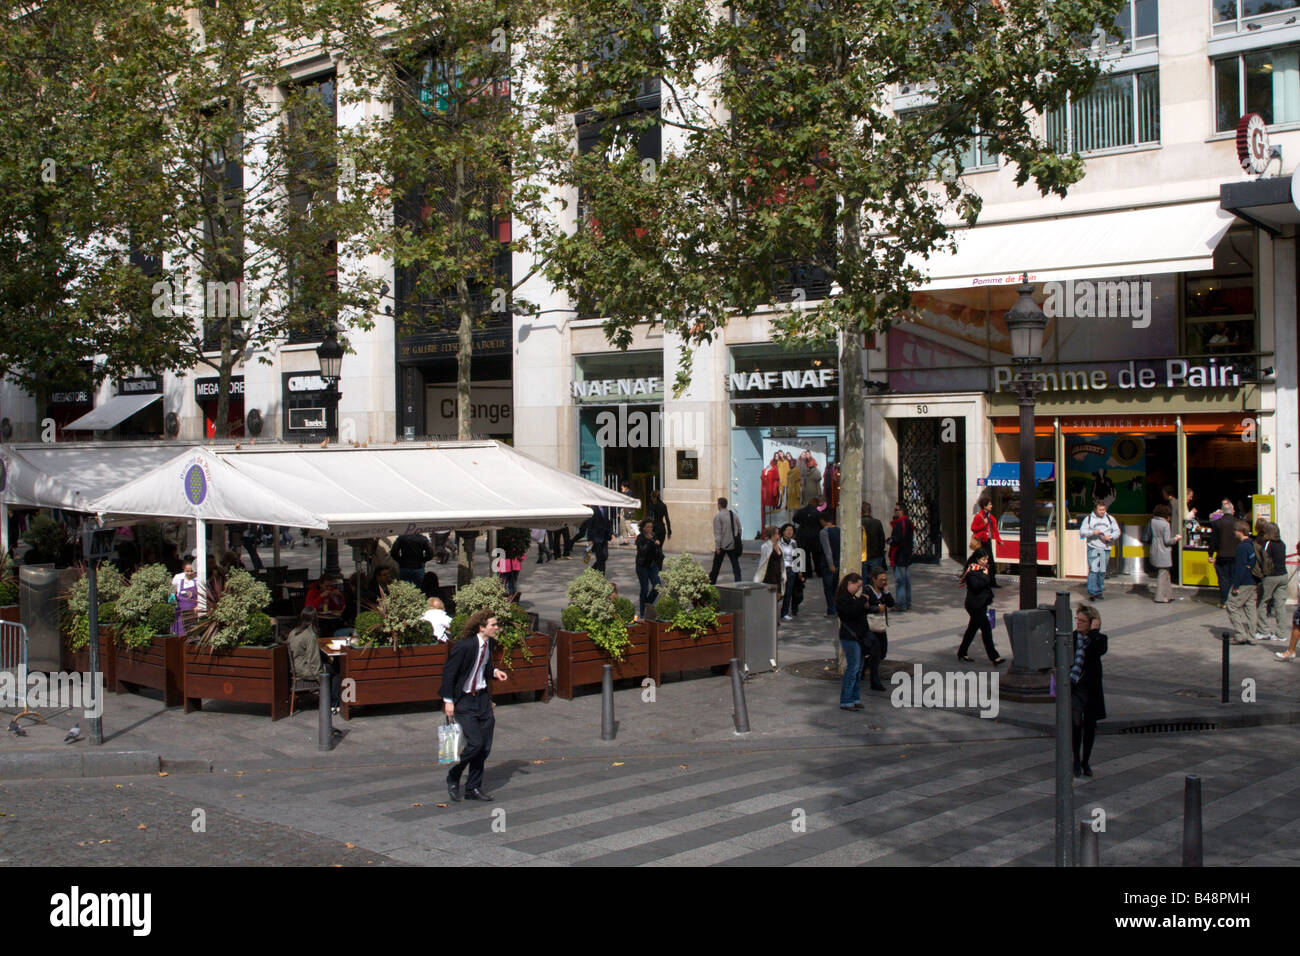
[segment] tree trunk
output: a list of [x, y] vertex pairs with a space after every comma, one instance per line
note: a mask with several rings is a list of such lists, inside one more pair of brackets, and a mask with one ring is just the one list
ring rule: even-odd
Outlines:
[[230, 330], [228, 325], [223, 325], [220, 342], [221, 355], [218, 373], [217, 399], [215, 435], [220, 438], [230, 438], [229, 411], [229, 395], [234, 359]]
[[[863, 532], [860, 517], [860, 510], [863, 497], [863, 480], [865, 453], [864, 408], [861, 367], [862, 345], [861, 332], [854, 327], [841, 332], [839, 375], [841, 383], [841, 411], [840, 492], [837, 518], [841, 531], [840, 577], [860, 568]], [[835, 639], [835, 672], [843, 673], [844, 657], [840, 642]]]

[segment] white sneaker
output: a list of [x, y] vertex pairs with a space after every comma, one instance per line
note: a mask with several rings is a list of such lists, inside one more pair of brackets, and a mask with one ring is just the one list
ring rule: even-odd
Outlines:
[[787, 615], [783, 615], [781, 620], [789, 622], [794, 620], [793, 616]]
[[1269, 635], [1262, 633], [1256, 632], [1253, 638], [1257, 641], [1266, 641], [1269, 639]]

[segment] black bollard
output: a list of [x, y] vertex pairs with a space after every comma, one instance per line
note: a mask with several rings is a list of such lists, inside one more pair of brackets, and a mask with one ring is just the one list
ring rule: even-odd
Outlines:
[[326, 670], [322, 667], [319, 678], [318, 737], [318, 750], [323, 752], [332, 750], [333, 740], [333, 731], [331, 715], [331, 680]]
[[1080, 852], [1077, 864], [1082, 867], [1099, 867], [1099, 849], [1097, 832], [1089, 822], [1084, 821], [1080, 823]]
[[602, 671], [602, 697], [601, 740], [611, 740], [615, 738], [615, 729], [612, 664], [604, 664]]
[[1184, 820], [1183, 831], [1182, 863], [1183, 867], [1203, 867], [1204, 850], [1202, 824], [1202, 800], [1201, 779], [1196, 775], [1188, 775], [1185, 779]]
[[1229, 671], [1230, 639], [1232, 631], [1224, 631], [1222, 637], [1221, 664], [1221, 703], [1229, 703]]
[[733, 657], [730, 661], [730, 671], [732, 687], [734, 712], [733, 717], [737, 734], [745, 734], [750, 732], [750, 727], [744, 691], [743, 680], [739, 660]]

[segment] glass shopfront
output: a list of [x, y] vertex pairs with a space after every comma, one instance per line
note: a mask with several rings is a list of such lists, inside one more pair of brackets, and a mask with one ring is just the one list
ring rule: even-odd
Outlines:
[[663, 420], [664, 368], [662, 351], [604, 353], [576, 356], [572, 398], [578, 413], [579, 439], [577, 473], [587, 479], [616, 489], [625, 480], [631, 485], [632, 495], [646, 502], [649, 491], [663, 488], [662, 450], [666, 424]]
[[748, 539], [758, 538], [763, 527], [782, 524], [805, 502], [803, 485], [790, 477], [800, 457], [810, 452], [821, 474], [819, 494], [838, 506], [839, 418], [839, 381], [834, 352], [786, 349], [777, 344], [732, 347], [727, 385], [732, 418], [730, 499]]

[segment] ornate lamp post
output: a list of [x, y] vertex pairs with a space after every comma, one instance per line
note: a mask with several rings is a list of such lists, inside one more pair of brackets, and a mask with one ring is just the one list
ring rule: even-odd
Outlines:
[[1042, 345], [1047, 318], [1032, 296], [1033, 288], [1025, 274], [1023, 285], [1018, 289], [1019, 299], [1005, 317], [1011, 340], [1012, 358], [1017, 370], [1014, 383], [1019, 400], [1019, 439], [1020, 535], [1019, 552], [1020, 610], [1037, 608], [1037, 551], [1035, 506], [1036, 498], [1034, 411], [1036, 395], [1040, 388], [1033, 374], [1042, 360]]

